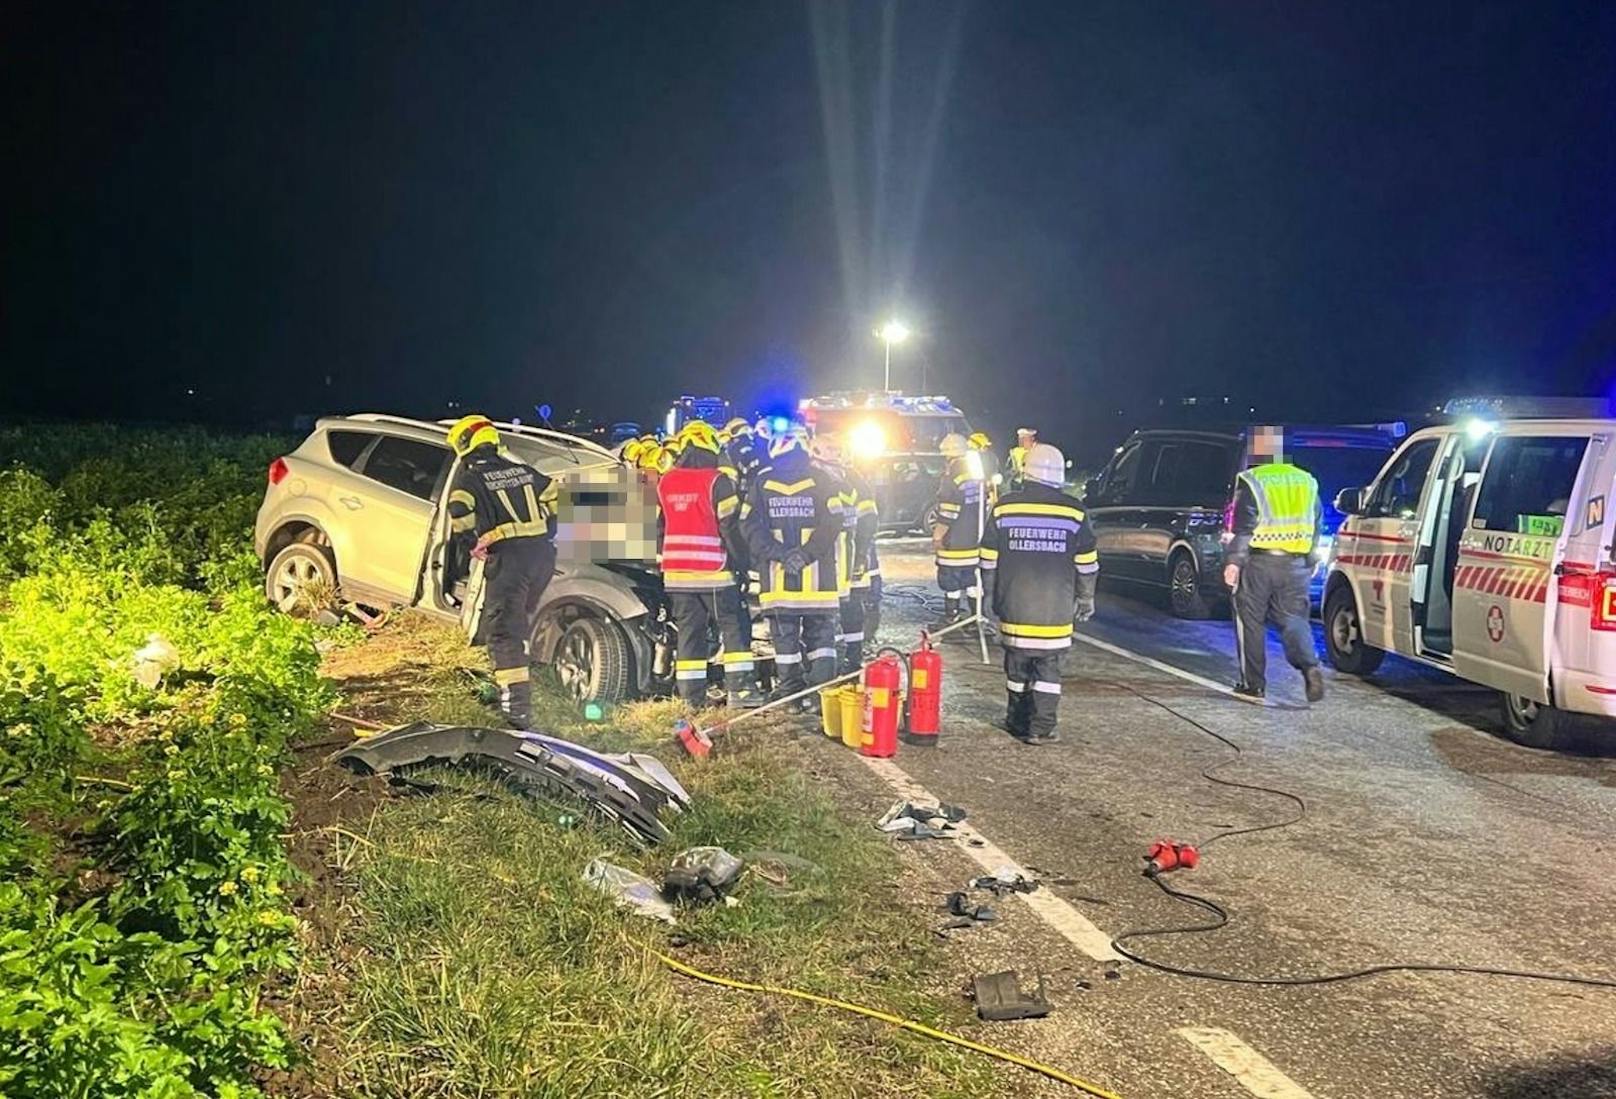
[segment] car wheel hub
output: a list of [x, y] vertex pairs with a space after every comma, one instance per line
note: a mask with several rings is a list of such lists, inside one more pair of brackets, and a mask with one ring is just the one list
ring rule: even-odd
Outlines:
[[1334, 615], [1331, 626], [1332, 636], [1339, 651], [1350, 651], [1356, 646], [1359, 640], [1356, 618], [1350, 609], [1343, 608]]
[[568, 631], [554, 664], [563, 687], [572, 698], [581, 702], [590, 694], [593, 662], [593, 649], [589, 638], [581, 631]]
[[305, 557], [291, 557], [283, 563], [277, 574], [274, 587], [275, 604], [283, 613], [292, 613], [310, 604], [308, 597], [311, 591], [325, 585], [326, 581], [323, 571], [315, 561]]

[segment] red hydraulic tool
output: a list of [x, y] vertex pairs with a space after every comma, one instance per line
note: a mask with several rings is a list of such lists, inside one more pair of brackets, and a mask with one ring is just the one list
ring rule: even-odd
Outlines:
[[1178, 843], [1170, 839], [1162, 839], [1152, 844], [1146, 854], [1146, 866], [1144, 872], [1148, 877], [1181, 869], [1195, 869], [1199, 864], [1199, 851], [1194, 845], [1186, 843]]

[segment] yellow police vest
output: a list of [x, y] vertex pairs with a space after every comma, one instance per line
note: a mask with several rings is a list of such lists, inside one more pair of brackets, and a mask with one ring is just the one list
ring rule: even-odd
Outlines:
[[1270, 463], [1241, 472], [1239, 476], [1252, 494], [1258, 513], [1257, 525], [1250, 539], [1251, 549], [1296, 554], [1309, 554], [1314, 548], [1319, 510], [1318, 482], [1307, 472], [1289, 464]]

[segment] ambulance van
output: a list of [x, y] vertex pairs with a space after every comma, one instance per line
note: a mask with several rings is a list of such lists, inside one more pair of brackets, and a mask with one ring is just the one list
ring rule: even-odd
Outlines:
[[1499, 691], [1505, 732], [1519, 743], [1548, 749], [1565, 743], [1569, 714], [1616, 715], [1616, 510], [1609, 506], [1616, 491], [1616, 422], [1608, 401], [1485, 399], [1449, 403], [1455, 422], [1410, 434], [1368, 487], [1342, 489], [1334, 503], [1345, 517], [1332, 548], [1322, 605], [1327, 654], [1334, 668], [1349, 674], [1370, 675], [1389, 651]]

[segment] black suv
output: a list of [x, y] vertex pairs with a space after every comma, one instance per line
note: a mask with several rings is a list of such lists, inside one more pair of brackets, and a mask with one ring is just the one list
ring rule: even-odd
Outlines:
[[[1145, 429], [1130, 437], [1085, 489], [1085, 505], [1096, 527], [1103, 577], [1165, 588], [1172, 612], [1180, 618], [1206, 618], [1214, 603], [1228, 597], [1221, 578], [1222, 539], [1231, 518], [1234, 482], [1245, 455], [1245, 427], [1222, 430]], [[1339, 488], [1369, 483], [1406, 429], [1401, 423], [1366, 427], [1283, 427], [1287, 459], [1316, 476], [1324, 503], [1324, 534], [1319, 553], [1321, 566], [1342, 517], [1332, 503]], [[1322, 566], [1314, 584], [1322, 583]]]

